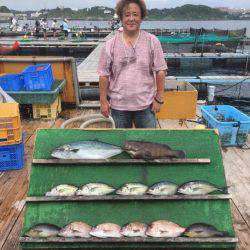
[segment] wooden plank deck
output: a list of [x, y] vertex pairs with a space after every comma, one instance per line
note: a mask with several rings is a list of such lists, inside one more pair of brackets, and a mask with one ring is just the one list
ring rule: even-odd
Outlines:
[[98, 61], [100, 56], [101, 50], [104, 45], [104, 42], [111, 38], [114, 34], [115, 33], [110, 33], [106, 38], [102, 40], [92, 53], [79, 65], [78, 65], [77, 69], [78, 79], [79, 83], [97, 83], [99, 80], [99, 78], [97, 74]]
[[[29, 175], [32, 159], [35, 135], [37, 128], [55, 128], [59, 127], [65, 119], [68, 119], [84, 113], [96, 113], [96, 110], [81, 110], [67, 109], [62, 112], [61, 117], [54, 121], [43, 121], [23, 120], [22, 123], [25, 134], [25, 167], [21, 170], [16, 171], [0, 172], [0, 245], [0, 249], [7, 250], [18, 250], [20, 249], [18, 241], [22, 226], [24, 205], [28, 187], [29, 179]], [[250, 157], [249, 150], [245, 150], [234, 147], [230, 147], [226, 151], [222, 151], [227, 180], [229, 187], [229, 192], [232, 198], [231, 205], [235, 231], [239, 239], [237, 250], [246, 250], [250, 248], [250, 191], [250, 172], [249, 168], [250, 162]], [[194, 127], [196, 123], [186, 122], [180, 125], [179, 121], [173, 120], [159, 120], [159, 127], [169, 129], [185, 129]], [[250, 137], [248, 140], [248, 144], [250, 144]]]

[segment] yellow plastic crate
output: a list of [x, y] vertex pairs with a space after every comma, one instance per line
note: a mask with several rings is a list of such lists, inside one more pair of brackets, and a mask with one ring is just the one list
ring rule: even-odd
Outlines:
[[48, 119], [46, 120], [56, 119], [58, 115], [62, 110], [61, 105], [61, 99], [59, 95], [54, 102], [54, 103], [48, 105], [46, 104], [36, 104], [32, 105], [33, 113], [33, 118], [36, 119]]
[[0, 103], [0, 146], [3, 146], [16, 144], [20, 144], [22, 140], [21, 122], [20, 117], [19, 108], [19, 104], [15, 103]]
[[178, 120], [192, 119], [196, 117], [196, 112], [198, 92], [197, 91], [190, 83], [181, 81], [173, 80], [167, 80], [164, 95], [164, 103], [159, 113], [157, 113], [157, 118], [160, 119], [180, 119]]

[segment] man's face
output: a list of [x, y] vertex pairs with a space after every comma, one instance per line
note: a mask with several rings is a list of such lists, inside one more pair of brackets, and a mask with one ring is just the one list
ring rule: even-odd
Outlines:
[[125, 7], [123, 11], [123, 15], [122, 22], [124, 30], [127, 31], [131, 32], [132, 31], [138, 31], [142, 22], [141, 14], [141, 10], [139, 6], [138, 5], [134, 3], [130, 3]]

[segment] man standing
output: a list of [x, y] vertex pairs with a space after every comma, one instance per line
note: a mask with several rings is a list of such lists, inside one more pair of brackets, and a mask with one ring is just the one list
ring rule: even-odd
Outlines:
[[101, 113], [106, 117], [111, 114], [115, 122], [116, 128], [132, 128], [133, 124], [138, 128], [156, 128], [156, 122], [155, 113], [159, 112], [163, 103], [163, 98], [165, 83], [165, 76], [167, 67], [160, 42], [155, 36], [140, 29], [141, 24], [146, 15], [146, 6], [144, 0], [120, 0], [117, 4], [116, 11], [122, 22], [123, 31], [118, 31], [113, 38], [108, 41], [103, 48], [101, 54], [98, 67], [100, 95]]

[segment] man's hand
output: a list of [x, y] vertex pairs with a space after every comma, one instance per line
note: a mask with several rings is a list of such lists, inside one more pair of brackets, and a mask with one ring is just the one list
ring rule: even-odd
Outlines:
[[160, 112], [160, 111], [162, 104], [160, 104], [156, 101], [154, 99], [152, 106], [151, 110], [153, 110], [151, 111], [155, 113], [155, 114], [159, 112]]
[[110, 102], [109, 104], [108, 100], [102, 100], [101, 102], [100, 100], [100, 105], [101, 113], [103, 116], [108, 117], [110, 114]]

